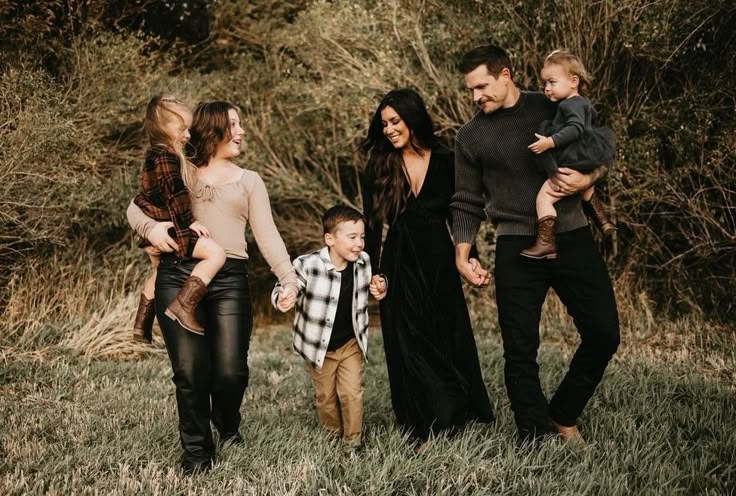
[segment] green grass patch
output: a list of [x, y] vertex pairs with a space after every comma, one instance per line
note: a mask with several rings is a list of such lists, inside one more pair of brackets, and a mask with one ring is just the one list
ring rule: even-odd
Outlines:
[[[250, 357], [251, 383], [242, 407], [245, 446], [229, 446], [220, 451], [217, 464], [210, 473], [185, 478], [178, 471], [179, 450], [173, 385], [167, 356], [160, 350], [136, 361], [89, 361], [61, 351], [50, 357], [7, 355], [0, 365], [0, 494], [233, 494], [278, 495], [490, 494], [699, 495], [733, 494], [736, 481], [736, 434], [733, 429], [736, 398], [731, 381], [683, 363], [656, 359], [650, 355], [628, 352], [615, 359], [579, 424], [589, 444], [577, 450], [552, 440], [533, 449], [516, 447], [513, 422], [503, 384], [503, 359], [498, 334], [486, 332], [477, 337], [485, 380], [498, 418], [495, 426], [471, 426], [452, 438], [438, 436], [426, 451], [416, 456], [394, 426], [380, 333], [372, 331], [369, 361], [364, 369], [366, 442], [364, 451], [356, 455], [320, 431], [312, 405], [312, 388], [302, 361], [290, 351], [290, 332], [283, 325], [259, 332], [253, 338]], [[569, 347], [546, 343], [540, 348], [541, 380], [548, 393], [559, 382], [569, 360]]]

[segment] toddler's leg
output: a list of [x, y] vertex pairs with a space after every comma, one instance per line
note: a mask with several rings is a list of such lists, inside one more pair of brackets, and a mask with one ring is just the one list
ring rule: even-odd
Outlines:
[[204, 328], [196, 319], [194, 313], [197, 305], [207, 293], [207, 287], [219, 270], [225, 263], [225, 253], [221, 246], [211, 239], [200, 237], [195, 244], [192, 254], [193, 258], [202, 260], [193, 267], [191, 275], [186, 280], [182, 288], [166, 310], [165, 314], [170, 318], [177, 321], [185, 329], [196, 334], [204, 335]]
[[557, 257], [554, 233], [556, 222], [556, 212], [554, 205], [559, 199], [548, 193], [553, 191], [551, 181], [547, 180], [540, 189], [536, 199], [537, 221], [537, 236], [534, 244], [520, 253], [523, 256], [536, 259], [554, 259]]
[[593, 196], [595, 192], [595, 186], [591, 186], [588, 188], [580, 193], [581, 200], [585, 202], [589, 202]]
[[144, 286], [139, 302], [138, 308], [135, 319], [133, 337], [135, 341], [152, 343], [152, 327], [155, 314], [154, 295], [156, 275], [158, 264], [160, 259], [154, 247], [146, 247], [145, 249], [151, 262], [152, 268], [152, 272], [146, 280]]
[[212, 239], [200, 237], [196, 243], [192, 254], [194, 258], [202, 260], [197, 263], [192, 271], [191, 275], [200, 278], [205, 285], [209, 285], [211, 281], [225, 262], [226, 256], [224, 249]]
[[556, 212], [554, 205], [559, 199], [548, 194], [553, 191], [553, 183], [548, 179], [541, 187], [536, 199], [536, 203], [537, 219], [541, 219], [550, 216], [556, 217]]
[[337, 370], [337, 377], [336, 386], [342, 418], [343, 438], [352, 445], [359, 445], [361, 441], [363, 409], [363, 388], [361, 384], [361, 375], [362, 355], [355, 339], [351, 340], [335, 352], [339, 357], [339, 364]]

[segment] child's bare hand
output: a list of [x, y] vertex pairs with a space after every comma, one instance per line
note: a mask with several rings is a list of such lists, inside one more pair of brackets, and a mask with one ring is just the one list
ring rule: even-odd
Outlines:
[[210, 233], [206, 227], [198, 221], [195, 221], [189, 226], [191, 230], [198, 234], [200, 236], [205, 238], [209, 238], [210, 237]]
[[143, 248], [144, 250], [148, 255], [156, 257], [161, 255], [161, 250], [151, 245], [149, 245]]
[[539, 139], [527, 147], [536, 154], [540, 154], [549, 149], [555, 146], [554, 142], [551, 137], [546, 137], [539, 134], [535, 133], [535, 137]]
[[375, 299], [379, 301], [383, 299], [386, 295], [387, 291], [387, 286], [385, 278], [379, 275], [374, 275], [371, 279], [369, 286], [369, 292]]
[[277, 307], [280, 311], [284, 313], [290, 310], [294, 306], [296, 299], [296, 293], [293, 288], [290, 287], [280, 288], [277, 300]]

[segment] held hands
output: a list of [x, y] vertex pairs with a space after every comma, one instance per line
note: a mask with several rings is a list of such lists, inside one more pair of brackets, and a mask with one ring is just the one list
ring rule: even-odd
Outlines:
[[279, 291], [276, 305], [279, 310], [284, 313], [290, 310], [294, 306], [296, 299], [297, 294], [295, 290], [292, 286], [280, 287]]
[[462, 259], [456, 259], [456, 266], [460, 274], [467, 282], [476, 287], [482, 288], [488, 286], [490, 282], [490, 273], [481, 266], [480, 261], [474, 258], [470, 258], [466, 260]]
[[371, 279], [369, 286], [369, 291], [372, 296], [378, 301], [382, 300], [386, 296], [387, 290], [387, 286], [386, 281], [384, 277], [380, 275], [374, 275]]
[[157, 249], [161, 252], [173, 252], [178, 250], [178, 245], [172, 237], [168, 233], [168, 229], [174, 227], [173, 222], [167, 221], [157, 223], [151, 230], [148, 235], [148, 241]]
[[201, 237], [208, 238], [210, 237], [210, 233], [206, 227], [198, 221], [194, 221], [189, 227], [190, 229], [196, 233]]
[[555, 147], [554, 140], [550, 137], [546, 137], [542, 135], [535, 133], [535, 137], [539, 139], [527, 147], [536, 154], [540, 154], [549, 149]]

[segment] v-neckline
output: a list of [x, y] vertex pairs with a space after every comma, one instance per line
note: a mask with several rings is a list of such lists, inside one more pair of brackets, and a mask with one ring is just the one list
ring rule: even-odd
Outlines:
[[418, 198], [423, 190], [425, 184], [429, 173], [430, 167], [432, 160], [432, 150], [428, 150], [429, 158], [427, 162], [427, 166], [423, 177], [418, 189], [416, 193], [412, 190], [411, 183], [411, 179], [409, 175], [408, 170], [405, 165], [403, 170], [407, 179], [409, 183], [410, 190], [410, 194], [416, 198]]

